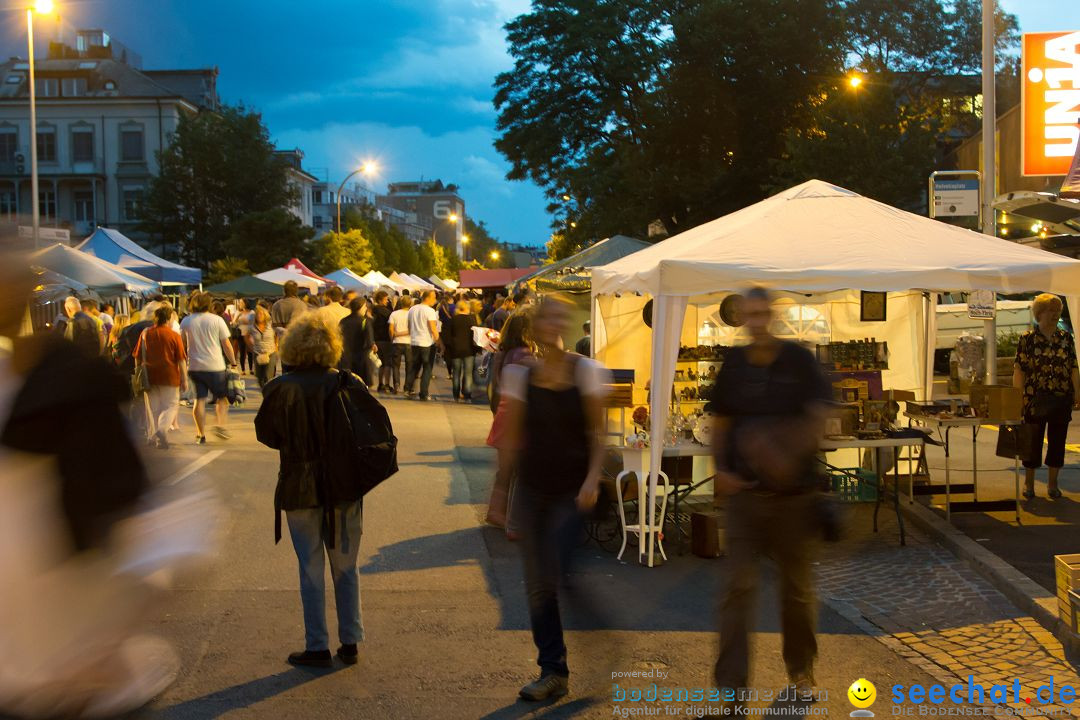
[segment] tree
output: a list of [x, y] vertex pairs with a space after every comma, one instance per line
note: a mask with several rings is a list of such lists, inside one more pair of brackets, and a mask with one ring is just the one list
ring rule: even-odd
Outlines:
[[404, 234], [399, 231], [391, 235], [394, 244], [397, 250], [399, 261], [399, 266], [395, 268], [387, 268], [388, 271], [396, 270], [408, 274], [415, 274], [421, 272], [421, 263], [417, 248]]
[[352, 229], [341, 233], [328, 232], [312, 243], [314, 271], [320, 274], [326, 274], [345, 267], [362, 276], [375, 268], [375, 256], [372, 244], [360, 229]]
[[224, 106], [219, 111], [180, 116], [170, 147], [158, 153], [161, 174], [151, 182], [144, 208], [144, 220], [140, 227], [159, 241], [178, 246], [184, 262], [204, 268], [225, 254], [224, 245], [232, 233], [232, 225], [246, 215], [290, 206], [295, 196], [288, 180], [288, 166], [285, 160], [275, 155], [268, 131], [259, 114], [242, 106]]
[[419, 275], [424, 278], [435, 275], [441, 278], [451, 275], [450, 258], [452, 254], [441, 245], [429, 238], [426, 242], [420, 245], [418, 253], [419, 265]]
[[232, 257], [225, 257], [211, 262], [207, 279], [207, 283], [211, 285], [227, 282], [234, 279], [252, 274], [247, 261], [243, 259]]
[[234, 257], [242, 258], [252, 267], [264, 270], [282, 266], [295, 257], [303, 258], [309, 254], [308, 242], [315, 232], [312, 228], [302, 225], [299, 218], [287, 209], [275, 208], [270, 210], [254, 212], [240, 218], [231, 225], [229, 238], [222, 244], [223, 251]]

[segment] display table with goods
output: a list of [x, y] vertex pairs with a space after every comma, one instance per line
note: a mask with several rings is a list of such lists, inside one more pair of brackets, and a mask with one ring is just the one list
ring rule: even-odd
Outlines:
[[[1014, 466], [1015, 491], [1013, 499], [983, 500], [978, 499], [978, 435], [983, 426], [999, 425], [999, 432], [1008, 427], [1021, 425], [1018, 409], [1015, 415], [1006, 408], [992, 407], [983, 387], [982, 391], [972, 388], [976, 404], [960, 399], [941, 400], [921, 403], [907, 402], [906, 414], [911, 426], [923, 428], [937, 435], [942, 444], [945, 456], [944, 484], [926, 483], [913, 488], [911, 502], [915, 495], [945, 495], [945, 518], [951, 521], [951, 513], [1014, 511], [1018, 525], [1020, 521], [1020, 459], [1013, 454]], [[972, 477], [970, 483], [952, 483], [951, 429], [971, 428], [972, 441]], [[953, 495], [971, 495], [972, 500], [953, 500]], [[1004, 393], [999, 394], [992, 390], [990, 395], [1012, 395]]]

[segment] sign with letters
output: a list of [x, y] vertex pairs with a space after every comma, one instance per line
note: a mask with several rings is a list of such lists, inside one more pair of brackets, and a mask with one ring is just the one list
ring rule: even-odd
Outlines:
[[1077, 149], [1080, 130], [1080, 31], [1069, 32], [1027, 33], [1022, 36], [1022, 175], [1027, 176], [1049, 176], [1066, 175]]

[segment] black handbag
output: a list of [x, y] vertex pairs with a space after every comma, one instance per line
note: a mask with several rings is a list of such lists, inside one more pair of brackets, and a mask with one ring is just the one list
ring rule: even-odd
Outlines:
[[1018, 459], [1023, 462], [1028, 460], [1031, 450], [1034, 428], [1028, 423], [1017, 425], [1005, 425], [999, 426], [999, 431], [995, 454], [999, 457], [1011, 459]]

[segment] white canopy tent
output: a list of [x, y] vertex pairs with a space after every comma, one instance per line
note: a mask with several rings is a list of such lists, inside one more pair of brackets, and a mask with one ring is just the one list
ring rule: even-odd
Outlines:
[[346, 290], [354, 290], [362, 294], [372, 294], [378, 289], [377, 285], [364, 279], [348, 268], [343, 268], [326, 275], [326, 279], [331, 280]]
[[[632, 367], [649, 331], [641, 320], [641, 309], [650, 297], [653, 301], [651, 362], [637, 378], [652, 377], [651, 412], [653, 428], [666, 428], [669, 394], [654, 389], [672, 386], [689, 306], [699, 313], [692, 327], [686, 328], [685, 344], [696, 344], [701, 330], [735, 336], [735, 329], [723, 330], [713, 313], [702, 318], [698, 308], [715, 306], [724, 296], [758, 284], [781, 293], [782, 320], [797, 328], [828, 326], [833, 339], [844, 340], [873, 335], [890, 343], [890, 387], [929, 392], [932, 382], [936, 292], [986, 290], [1004, 293], [1053, 292], [1067, 296], [1074, 313], [1080, 312], [1080, 261], [976, 233], [900, 210], [815, 179], [592, 271], [594, 355], [613, 367]], [[859, 291], [886, 291], [888, 322], [871, 325], [859, 322]], [[659, 468], [664, 443], [658, 440], [650, 448], [651, 468]], [[656, 475], [649, 474], [649, 498], [656, 497]], [[655, 543], [649, 542], [649, 565]], [[805, 306], [818, 307], [809, 316]]]
[[428, 278], [428, 282], [434, 286], [437, 289], [441, 291], [448, 291], [453, 289], [443, 280], [439, 278], [435, 275], [433, 275]]
[[409, 274], [404, 277], [410, 278], [417, 283], [418, 287], [425, 290], [438, 289], [435, 285], [428, 281], [414, 274]]
[[384, 287], [398, 293], [407, 288], [405, 286], [393, 281], [382, 273], [378, 271], [372, 270], [363, 276], [362, 279], [379, 287]]
[[325, 283], [306, 275], [283, 268], [279, 268], [257, 274], [255, 277], [271, 282], [282, 284], [290, 280], [296, 282], [299, 287], [304, 288], [313, 294], [317, 294], [321, 288], [325, 286]]
[[[442, 278], [441, 280], [448, 290], [452, 290], [451, 291], [459, 289], [460, 285], [458, 281], [452, 279], [446, 278]], [[436, 276], [432, 275], [432, 280], [434, 280]]]

